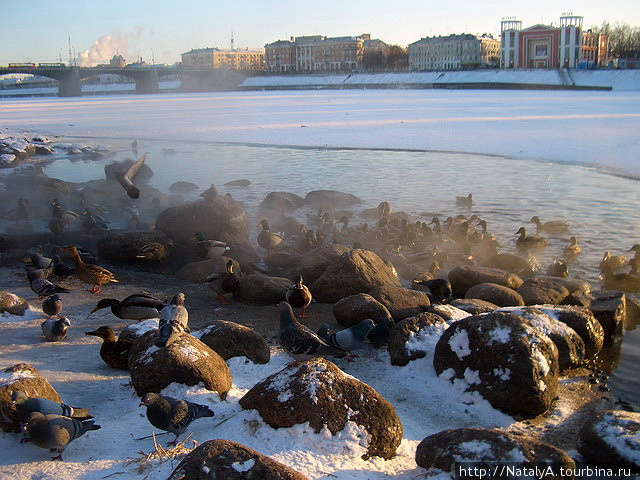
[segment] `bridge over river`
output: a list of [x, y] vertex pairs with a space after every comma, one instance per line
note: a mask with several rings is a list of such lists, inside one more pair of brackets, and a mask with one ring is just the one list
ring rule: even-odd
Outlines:
[[181, 77], [185, 89], [192, 91], [223, 90], [233, 89], [244, 80], [245, 74], [237, 71], [222, 69], [202, 69], [179, 66], [127, 66], [123, 68], [111, 67], [41, 66], [26, 66], [18, 66], [0, 67], [0, 75], [17, 73], [34, 75], [51, 78], [57, 80], [59, 85], [58, 96], [65, 97], [81, 96], [82, 79], [104, 74], [114, 74], [134, 79], [137, 93], [155, 93], [159, 91], [159, 80], [168, 77]]

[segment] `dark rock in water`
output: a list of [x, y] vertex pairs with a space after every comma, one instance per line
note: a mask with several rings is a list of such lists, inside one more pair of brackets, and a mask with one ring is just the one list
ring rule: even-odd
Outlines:
[[200, 187], [191, 182], [182, 181], [178, 181], [169, 186], [169, 192], [176, 194], [188, 194], [196, 191]]
[[366, 444], [366, 452], [362, 457], [366, 459], [372, 456], [379, 456], [387, 460], [394, 455], [402, 439], [402, 425], [392, 405], [381, 396], [371, 387], [355, 378], [345, 374], [332, 363], [322, 358], [316, 358], [311, 360], [290, 365], [257, 384], [240, 399], [240, 405], [245, 409], [256, 409], [264, 421], [274, 428], [286, 428], [307, 422], [316, 433], [325, 427], [334, 435], [341, 431], [347, 426], [347, 422], [353, 422], [366, 431], [367, 438], [360, 441]]
[[193, 450], [181, 461], [168, 478], [168, 480], [209, 480], [213, 479], [238, 480], [254, 479], [267, 480], [308, 480], [307, 477], [288, 467], [239, 443], [221, 439], [208, 441], [198, 446]]
[[594, 464], [600, 467], [613, 468], [617, 471], [622, 468], [629, 469], [636, 474], [640, 473], [640, 413], [620, 410], [608, 410], [587, 421], [579, 433], [577, 449], [588, 464]]
[[411, 361], [416, 359], [425, 357], [426, 354], [434, 350], [436, 344], [442, 334], [448, 325], [440, 316], [430, 313], [422, 313], [412, 317], [406, 318], [401, 321], [394, 324], [390, 334], [388, 349], [392, 365], [405, 366]]
[[408, 317], [414, 316], [426, 311], [430, 305], [429, 297], [425, 293], [393, 285], [385, 285], [374, 288], [370, 291], [370, 295], [387, 308], [396, 322]]
[[270, 356], [270, 349], [266, 339], [249, 327], [228, 321], [220, 320], [216, 320], [203, 329], [193, 333], [193, 335], [219, 354], [223, 359], [227, 360], [232, 357], [245, 356], [255, 363], [260, 364], [265, 364], [269, 362]]
[[21, 363], [10, 367], [0, 370], [0, 428], [6, 432], [21, 432], [20, 425], [15, 408], [11, 406], [11, 399], [13, 392], [18, 390], [24, 392], [28, 397], [39, 398], [44, 398], [58, 402], [62, 401], [58, 393], [38, 371], [30, 365], [25, 363]]
[[312, 285], [311, 290], [316, 300], [323, 303], [334, 303], [347, 296], [359, 293], [369, 293], [373, 288], [383, 285], [399, 285], [399, 279], [392, 268], [373, 252], [361, 249], [354, 249], [342, 255], [337, 262], [327, 268], [323, 274]]
[[[190, 281], [196, 283], [203, 283], [210, 274], [217, 272], [226, 272], [226, 264], [231, 258], [224, 256], [217, 257], [205, 260], [189, 263], [185, 265], [178, 271], [177, 275], [180, 279]], [[241, 275], [241, 269], [239, 263], [234, 260], [233, 263], [233, 271]]]
[[369, 294], [361, 293], [348, 296], [343, 298], [336, 303], [333, 308], [333, 314], [339, 324], [347, 328], [355, 325], [368, 318], [376, 322], [381, 319], [393, 323], [392, 316], [387, 308]]
[[465, 294], [465, 298], [473, 298], [483, 300], [502, 307], [507, 306], [523, 306], [525, 303], [522, 297], [518, 292], [511, 288], [493, 283], [481, 283], [469, 288]]
[[621, 292], [597, 292], [594, 299], [588, 307], [603, 327], [605, 339], [605, 343], [610, 343], [623, 337], [624, 333], [624, 324], [626, 315], [625, 302], [625, 293]]
[[304, 206], [304, 199], [296, 194], [288, 192], [271, 192], [261, 201], [259, 208], [260, 211], [267, 213], [281, 214], [282, 211], [291, 212], [296, 210]]
[[475, 315], [483, 313], [489, 313], [495, 310], [499, 307], [493, 303], [478, 299], [471, 299], [461, 298], [450, 301], [450, 305], [451, 305], [464, 311], [472, 315]]
[[436, 468], [446, 472], [455, 472], [456, 463], [467, 462], [474, 467], [487, 468], [493, 473], [495, 464], [512, 465], [526, 465], [530, 463], [538, 465], [553, 465], [554, 472], [558, 472], [558, 476], [547, 476], [543, 478], [573, 478], [573, 475], [559, 476], [561, 466], [566, 471], [574, 471], [576, 467], [574, 461], [562, 450], [554, 446], [532, 438], [496, 429], [467, 428], [445, 430], [425, 438], [417, 446], [415, 458], [417, 464], [422, 467], [428, 469]]
[[242, 277], [237, 288], [233, 293], [233, 298], [240, 302], [255, 305], [274, 305], [285, 300], [287, 291], [293, 283], [289, 279], [280, 277], [274, 277], [258, 274], [253, 274]]
[[534, 257], [530, 256], [524, 258], [516, 254], [504, 253], [499, 253], [492, 256], [489, 261], [492, 267], [514, 273], [519, 276], [527, 278], [536, 274], [540, 269], [540, 265]]
[[313, 208], [341, 208], [350, 207], [362, 203], [362, 200], [354, 195], [338, 191], [330, 190], [315, 190], [317, 191], [312, 191], [307, 194], [304, 200], [305, 204]]
[[325, 271], [329, 266], [337, 263], [342, 255], [351, 249], [341, 245], [333, 244], [329, 244], [314, 249], [306, 254], [300, 266], [300, 272], [308, 286], [314, 283]]
[[518, 275], [499, 269], [475, 266], [471, 265], [465, 265], [456, 267], [449, 271], [448, 276], [455, 296], [459, 298], [464, 297], [468, 289], [476, 285], [483, 283], [492, 283], [505, 286], [513, 289], [517, 289], [522, 285], [523, 281]]
[[17, 315], [22, 316], [29, 307], [28, 303], [22, 298], [12, 293], [5, 290], [0, 290], [0, 313], [8, 313], [12, 315]]
[[513, 314], [493, 312], [493, 313], [471, 316], [453, 323], [442, 335], [435, 348], [434, 365], [437, 374], [450, 380], [458, 379], [469, 384], [465, 391], [477, 391], [494, 407], [510, 413], [528, 416], [536, 416], [548, 410], [557, 392], [558, 380], [558, 356], [556, 347], [551, 340], [526, 319]]
[[167, 246], [171, 242], [170, 238], [164, 233], [160, 231], [131, 231], [133, 232], [110, 233], [99, 240], [97, 244], [98, 252], [99, 256], [105, 260], [128, 263], [136, 260], [136, 256], [140, 253], [142, 247], [150, 243], [157, 242]]
[[520, 286], [517, 291], [523, 298], [525, 305], [533, 305], [548, 304], [559, 305], [569, 294], [568, 289], [558, 282], [549, 279], [537, 278], [531, 278], [524, 281], [523, 285]]
[[174, 382], [189, 385], [195, 385], [202, 381], [207, 389], [218, 393], [223, 400], [232, 385], [231, 373], [224, 359], [201, 341], [186, 333], [182, 333], [173, 343], [166, 347], [159, 347], [155, 345], [158, 340], [158, 331], [152, 331], [147, 333], [131, 347], [129, 354], [129, 372], [131, 376], [132, 384], [139, 396], [151, 392], [157, 393]]
[[231, 181], [224, 184], [222, 185], [229, 187], [246, 187], [250, 185], [251, 183], [249, 180], [245, 179], [240, 179], [232, 181]]

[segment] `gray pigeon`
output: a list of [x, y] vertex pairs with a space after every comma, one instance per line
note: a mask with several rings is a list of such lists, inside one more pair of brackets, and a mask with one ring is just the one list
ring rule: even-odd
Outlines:
[[67, 293], [70, 291], [67, 289], [56, 285], [42, 277], [42, 273], [38, 270], [35, 270], [27, 272], [27, 277], [29, 280], [31, 289], [40, 297], [46, 297], [58, 293]]
[[284, 351], [297, 361], [302, 361], [321, 356], [329, 355], [338, 358], [342, 358], [347, 356], [348, 352], [341, 348], [327, 344], [322, 338], [302, 324], [298, 322], [293, 313], [291, 306], [286, 302], [279, 302], [280, 319], [280, 323], [278, 339], [280, 344]]
[[53, 268], [53, 259], [44, 256], [39, 252], [33, 251], [27, 254], [27, 267], [30, 269], [40, 269], [45, 270]]
[[184, 306], [185, 298], [185, 294], [181, 292], [172, 298], [170, 303], [163, 308], [159, 316], [159, 339], [155, 345], [161, 348], [171, 345], [178, 337], [182, 332], [190, 332], [188, 325], [188, 311]]
[[330, 331], [328, 324], [323, 324], [320, 328], [317, 333], [326, 343], [350, 352], [357, 349], [365, 348], [366, 345], [364, 340], [367, 335], [373, 328], [375, 324], [372, 319], [365, 319], [352, 327], [341, 330], [335, 333], [329, 333]]
[[34, 444], [42, 448], [46, 448], [58, 452], [57, 456], [52, 458], [52, 460], [62, 460], [62, 453], [70, 442], [86, 433], [87, 431], [101, 429], [100, 425], [95, 425], [93, 420], [87, 420], [81, 421], [77, 419], [55, 414], [49, 414], [45, 415], [39, 412], [31, 412], [27, 418], [24, 426]]
[[42, 305], [42, 309], [45, 314], [50, 317], [58, 316], [62, 308], [62, 302], [60, 297], [57, 293], [48, 297], [43, 301]]
[[68, 328], [72, 325], [69, 319], [65, 317], [53, 318], [53, 317], [42, 322], [41, 326], [43, 334], [47, 340], [53, 342], [60, 341], [64, 340], [68, 332]]
[[12, 393], [11, 401], [11, 405], [15, 406], [18, 417], [21, 424], [26, 423], [29, 414], [33, 412], [39, 412], [45, 415], [53, 414], [76, 418], [80, 420], [84, 420], [93, 418], [88, 409], [73, 407], [64, 403], [57, 402], [49, 399], [36, 397], [30, 398], [22, 391], [17, 390]]
[[194, 420], [204, 417], [211, 417], [215, 414], [209, 407], [184, 400], [180, 400], [155, 393], [147, 393], [142, 396], [140, 406], [147, 406], [146, 414], [149, 421], [154, 427], [174, 434], [175, 438], [170, 444], [176, 445], [178, 438]]

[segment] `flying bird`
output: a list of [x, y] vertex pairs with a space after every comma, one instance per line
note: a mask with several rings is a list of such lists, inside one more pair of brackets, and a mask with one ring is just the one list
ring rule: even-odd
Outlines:
[[124, 189], [129, 197], [133, 199], [139, 198], [140, 194], [140, 189], [133, 184], [135, 177], [143, 165], [146, 159], [146, 154], [144, 154], [125, 171], [116, 173], [116, 179]]

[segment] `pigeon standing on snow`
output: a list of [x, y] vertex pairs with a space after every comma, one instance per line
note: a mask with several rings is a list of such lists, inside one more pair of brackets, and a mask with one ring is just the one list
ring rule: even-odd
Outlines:
[[315, 333], [296, 320], [291, 307], [287, 302], [280, 302], [279, 306], [280, 312], [280, 322], [278, 338], [281, 348], [295, 360], [299, 361], [303, 361], [320, 356], [329, 355], [338, 358], [342, 358], [348, 355], [348, 352], [341, 348], [327, 344], [326, 342]]
[[184, 307], [185, 297], [184, 293], [180, 292], [174, 297], [168, 305], [163, 308], [159, 316], [159, 338], [155, 345], [161, 348], [169, 346], [176, 340], [181, 333], [190, 331], [188, 327], [188, 310]]
[[33, 412], [39, 412], [45, 415], [53, 414], [54, 415], [62, 415], [68, 417], [72, 417], [80, 420], [84, 420], [93, 418], [88, 409], [73, 407], [64, 403], [57, 402], [49, 399], [36, 397], [30, 398], [22, 391], [17, 390], [12, 393], [11, 401], [11, 405], [15, 406], [18, 417], [21, 424], [26, 423], [29, 415]]
[[357, 349], [363, 349], [366, 345], [364, 340], [367, 335], [373, 328], [375, 324], [372, 319], [365, 319], [351, 327], [332, 334], [330, 332], [328, 324], [323, 324], [320, 328], [317, 333], [326, 343], [350, 352]]
[[93, 420], [85, 420], [81, 421], [77, 419], [55, 414], [49, 414], [45, 415], [39, 412], [33, 412], [28, 415], [24, 427], [32, 441], [36, 445], [42, 448], [46, 448], [58, 452], [57, 456], [52, 458], [52, 460], [62, 460], [62, 453], [70, 442], [86, 433], [87, 431], [101, 429], [100, 425], [95, 425]]
[[160, 429], [174, 434], [175, 438], [170, 444], [176, 445], [178, 438], [194, 420], [204, 417], [211, 417], [215, 414], [209, 407], [184, 400], [180, 400], [170, 397], [154, 393], [147, 393], [142, 396], [140, 406], [147, 406], [146, 414], [149, 421], [153, 426]]
[[27, 272], [27, 277], [30, 282], [30, 286], [32, 290], [40, 297], [44, 297], [52, 295], [58, 293], [67, 293], [70, 291], [67, 289], [56, 285], [42, 277], [40, 271], [34, 270]]
[[68, 332], [68, 328], [72, 325], [69, 319], [65, 317], [55, 318], [52, 317], [44, 321], [41, 325], [42, 330], [43, 334], [47, 340], [53, 342], [60, 341], [64, 340]]
[[43, 301], [42, 306], [43, 311], [49, 318], [53, 317], [57, 317], [61, 311], [62, 307], [62, 302], [60, 297], [57, 293], [48, 297]]

